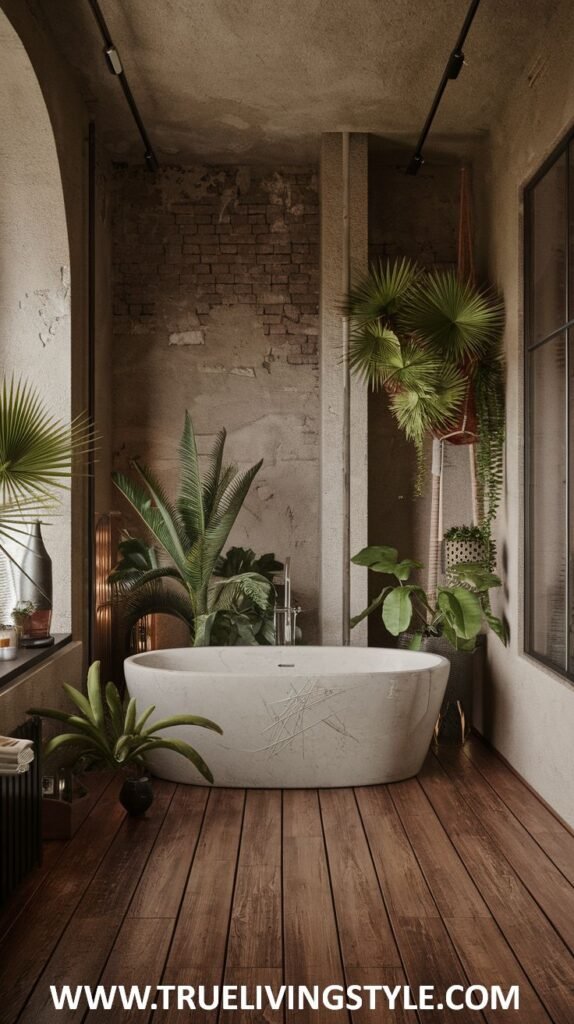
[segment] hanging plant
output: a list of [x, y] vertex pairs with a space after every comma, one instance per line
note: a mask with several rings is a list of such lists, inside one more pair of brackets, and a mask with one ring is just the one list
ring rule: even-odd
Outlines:
[[418, 461], [417, 492], [422, 486], [424, 441], [429, 435], [457, 444], [476, 443], [477, 475], [482, 509], [481, 522], [491, 524], [501, 498], [504, 431], [504, 400], [501, 337], [504, 320], [503, 304], [498, 296], [461, 279], [452, 271], [437, 271], [427, 274], [405, 259], [377, 265], [350, 291], [345, 308], [351, 327], [349, 362], [351, 371], [375, 390], [382, 386], [388, 391], [390, 408], [399, 428], [416, 448]]

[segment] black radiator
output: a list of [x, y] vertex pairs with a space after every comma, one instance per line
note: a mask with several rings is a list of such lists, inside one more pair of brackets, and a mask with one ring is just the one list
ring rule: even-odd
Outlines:
[[41, 821], [41, 720], [34, 717], [12, 733], [16, 738], [29, 739], [34, 742], [35, 757], [27, 772], [12, 776], [0, 776], [0, 905], [5, 902], [24, 876], [41, 861], [42, 842]]

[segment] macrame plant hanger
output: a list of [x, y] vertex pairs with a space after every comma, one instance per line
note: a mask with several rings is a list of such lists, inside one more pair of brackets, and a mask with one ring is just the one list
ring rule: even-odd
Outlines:
[[[480, 516], [475, 456], [474, 423], [471, 415], [472, 393], [470, 385], [466, 395], [460, 423], [450, 432], [439, 437], [433, 437], [431, 469], [431, 507], [429, 531], [429, 549], [427, 591], [431, 605], [435, 603], [438, 584], [442, 538], [444, 531], [443, 515], [444, 505], [444, 442], [467, 445], [469, 455], [469, 466], [471, 485], [473, 523], [478, 524]], [[460, 278], [475, 284], [475, 268], [472, 242], [471, 195], [470, 170], [464, 164], [460, 170], [459, 214], [457, 249], [457, 273]]]

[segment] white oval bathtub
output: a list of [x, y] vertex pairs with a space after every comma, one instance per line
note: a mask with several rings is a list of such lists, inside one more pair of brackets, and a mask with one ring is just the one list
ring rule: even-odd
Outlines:
[[[187, 740], [200, 752], [212, 771], [217, 787], [325, 787], [358, 786], [396, 781], [415, 775], [420, 769], [428, 750], [448, 679], [449, 661], [437, 655], [395, 649], [335, 647], [255, 647], [190, 648], [149, 652], [133, 656], [124, 663], [129, 694], [137, 699], [140, 712], [151, 703], [157, 705], [153, 720], [187, 712], [214, 719], [223, 729], [223, 736], [199, 728], [181, 727], [163, 733]], [[148, 757], [151, 770], [159, 777], [178, 782], [205, 784], [196, 769], [180, 755], [158, 750]]]

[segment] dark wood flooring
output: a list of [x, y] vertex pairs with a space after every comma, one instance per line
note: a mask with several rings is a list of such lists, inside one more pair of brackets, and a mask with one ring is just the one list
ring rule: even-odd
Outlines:
[[[70, 843], [47, 843], [43, 866], [26, 881], [0, 919], [0, 1021], [4, 1024], [68, 1024], [90, 1018], [97, 1022], [234, 1021], [295, 1021], [400, 1024], [410, 1021], [574, 1024], [574, 836], [495, 755], [474, 737], [463, 750], [432, 752], [419, 778], [394, 785], [353, 790], [253, 791], [192, 788], [157, 781], [155, 805], [143, 820], [128, 820], [117, 801], [118, 782], [103, 780], [98, 803]], [[203, 984], [385, 984], [436, 985], [441, 992], [452, 984], [520, 985], [520, 1010], [393, 1012], [379, 1011], [234, 1012], [208, 1013], [120, 1011], [55, 1011], [49, 985], [110, 985]]]

